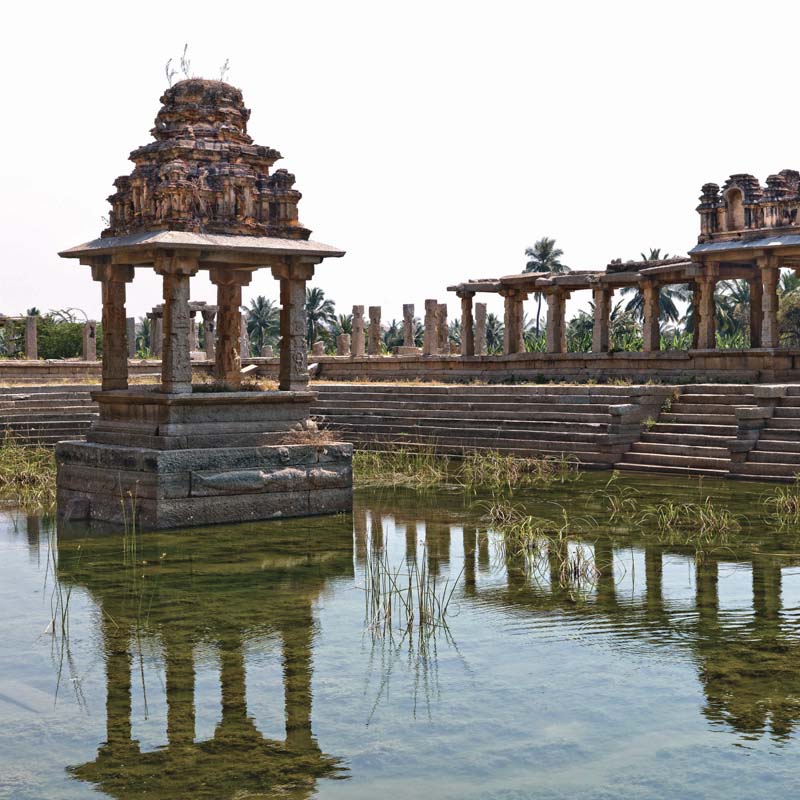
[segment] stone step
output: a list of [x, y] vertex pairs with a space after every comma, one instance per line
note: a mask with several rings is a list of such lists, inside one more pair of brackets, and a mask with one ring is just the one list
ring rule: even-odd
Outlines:
[[98, 390], [101, 388], [99, 384], [43, 384], [41, 385], [35, 385], [13, 386], [0, 387], [0, 398], [9, 394], [28, 394], [26, 395], [67, 393], [80, 394], [88, 394], [89, 392]]
[[682, 401], [673, 403], [669, 412], [663, 413], [689, 414], [705, 416], [712, 415], [726, 415], [731, 419], [735, 420], [735, 409], [742, 404], [721, 404], [685, 403]]
[[395, 399], [378, 402], [362, 398], [350, 401], [336, 400], [316, 401], [312, 407], [322, 410], [336, 410], [345, 409], [350, 411], [359, 409], [370, 410], [378, 409], [383, 410], [398, 409], [402, 410], [449, 411], [499, 413], [524, 411], [536, 415], [547, 413], [559, 413], [608, 415], [608, 405], [596, 404], [547, 403], [535, 404], [524, 402], [453, 402], [446, 400], [433, 402], [409, 401]]
[[765, 427], [762, 432], [758, 442], [779, 442], [800, 443], [800, 428], [775, 428]]
[[760, 462], [748, 461], [737, 466], [737, 474], [764, 480], [779, 480], [794, 481], [796, 476], [800, 475], [800, 465], [794, 463]]
[[649, 441], [645, 442], [637, 442], [632, 445], [630, 453], [638, 453], [657, 454], [728, 459], [730, 454], [727, 447], [714, 446], [705, 444], [701, 445], [691, 445], [685, 442], [678, 444], [655, 443]]
[[338, 392], [353, 393], [372, 393], [394, 395], [399, 393], [435, 396], [439, 398], [443, 395], [507, 395], [516, 397], [520, 396], [555, 395], [591, 395], [627, 398], [635, 394], [640, 394], [643, 388], [651, 391], [652, 387], [642, 387], [632, 386], [620, 387], [604, 385], [549, 384], [539, 385], [477, 384], [473, 385], [459, 384], [444, 385], [391, 383], [387, 384], [375, 383], [338, 383], [316, 382], [311, 388], [321, 395]]
[[693, 384], [687, 387], [682, 391], [681, 395], [700, 395], [704, 396], [713, 395], [752, 395], [753, 390], [752, 385], [748, 383], [742, 384]]
[[9, 422], [28, 421], [41, 421], [71, 419], [94, 419], [98, 417], [99, 412], [90, 408], [88, 409], [72, 410], [66, 410], [62, 413], [52, 409], [32, 411], [27, 411], [19, 410], [15, 412], [6, 413], [4, 410], [0, 409], [0, 426]]
[[768, 430], [770, 431], [783, 429], [784, 430], [797, 430], [800, 426], [800, 418], [796, 417], [780, 417], [774, 416], [769, 419], [762, 433]]
[[734, 394], [698, 393], [692, 391], [682, 392], [676, 402], [695, 404], [728, 405], [736, 406], [741, 405], [756, 404], [755, 398], [752, 393]]
[[763, 463], [776, 463], [793, 464], [797, 465], [798, 471], [800, 471], [800, 447], [795, 452], [787, 451], [777, 451], [763, 450], [759, 448], [749, 452], [748, 462]]
[[796, 452], [800, 453], [800, 439], [791, 438], [781, 439], [766, 439], [762, 436], [755, 445], [754, 451], [783, 452], [791, 453]]
[[800, 404], [796, 407], [779, 405], [774, 410], [772, 419], [776, 419], [785, 418], [789, 419], [800, 420]]
[[622, 460], [626, 463], [645, 465], [653, 464], [664, 466], [672, 466], [690, 468], [714, 469], [727, 471], [730, 463], [729, 458], [704, 457], [684, 455], [668, 455], [660, 453], [649, 453], [627, 452]]
[[334, 418], [345, 416], [355, 419], [368, 419], [376, 416], [414, 419], [422, 415], [442, 420], [451, 419], [472, 419], [484, 421], [520, 420], [532, 423], [547, 421], [598, 423], [609, 424], [612, 420], [611, 414], [605, 413], [567, 412], [557, 407], [550, 407], [546, 410], [534, 411], [496, 410], [488, 411], [462, 407], [453, 408], [436, 406], [403, 407], [370, 406], [366, 408], [354, 408], [332, 407], [315, 404], [310, 407], [313, 414]]
[[701, 424], [695, 423], [691, 424], [671, 423], [659, 422], [650, 430], [654, 433], [666, 433], [717, 436], [736, 437], [738, 429], [736, 425], [723, 425]]
[[616, 464], [614, 468], [629, 471], [665, 474], [692, 475], [703, 475], [711, 477], [725, 477], [728, 473], [728, 469], [704, 468], [655, 464], [646, 465], [637, 463], [628, 463], [623, 461]]
[[677, 445], [726, 447], [727, 443], [736, 439], [736, 435], [726, 436], [717, 436], [705, 434], [681, 433], [671, 433], [661, 432], [660, 428], [657, 424], [651, 431], [642, 432], [640, 442], [647, 443]]
[[558, 431], [554, 436], [547, 436], [545, 432], [527, 429], [511, 428], [506, 429], [477, 427], [468, 424], [459, 426], [421, 425], [363, 424], [352, 426], [342, 423], [330, 422], [325, 425], [326, 429], [340, 433], [384, 433], [394, 435], [403, 434], [433, 438], [455, 435], [465, 438], [473, 437], [499, 440], [511, 438], [520, 440], [533, 441], [539, 440], [572, 442], [585, 445], [604, 444], [602, 435], [597, 435], [590, 438], [582, 437], [567, 430]]
[[731, 420], [735, 421], [735, 416], [726, 414], [698, 414], [667, 412], [662, 412], [659, 417], [659, 422], [674, 423], [689, 425], [732, 425]]

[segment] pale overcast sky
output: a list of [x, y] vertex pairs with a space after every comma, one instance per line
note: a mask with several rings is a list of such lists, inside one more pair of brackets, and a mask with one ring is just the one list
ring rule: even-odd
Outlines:
[[[385, 320], [402, 316], [402, 303], [446, 298], [445, 286], [460, 280], [522, 271], [525, 247], [544, 235], [557, 238], [567, 264], [578, 269], [601, 268], [613, 257], [630, 258], [651, 247], [683, 254], [695, 243], [700, 224], [695, 209], [701, 184], [746, 171], [762, 179], [784, 168], [800, 168], [797, 103], [799, 3], [703, 0], [662, 2], [464, 2], [290, 2], [90, 3], [5, 3], [3, 13], [0, 238], [3, 262], [0, 313], [78, 306], [92, 316], [99, 315], [99, 290], [86, 268], [57, 257], [57, 251], [99, 236], [114, 178], [131, 171], [128, 152], [146, 143], [166, 85], [164, 65], [188, 43], [193, 74], [216, 79], [225, 58], [230, 59], [229, 81], [241, 88], [252, 112], [249, 131], [257, 143], [279, 149], [303, 196], [299, 215], [315, 239], [347, 249], [347, 257], [322, 264], [314, 281], [346, 312], [355, 303], [383, 305]], [[156, 277], [141, 270], [129, 290], [128, 312], [138, 317], [162, 298]], [[266, 271], [258, 273], [245, 296], [277, 296], [277, 285]], [[192, 298], [214, 301], [211, 284], [196, 279]]]

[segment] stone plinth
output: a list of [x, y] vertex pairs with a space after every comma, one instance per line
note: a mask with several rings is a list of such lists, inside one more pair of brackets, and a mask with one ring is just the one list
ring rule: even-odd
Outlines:
[[130, 517], [134, 505], [138, 522], [145, 528], [161, 528], [346, 511], [352, 507], [352, 447], [347, 444], [291, 444], [290, 430], [307, 421], [313, 392], [219, 392], [170, 395], [141, 389], [93, 393], [100, 408], [100, 417], [89, 432], [86, 442], [62, 442], [57, 448], [59, 514], [64, 518], [97, 520], [119, 523]]

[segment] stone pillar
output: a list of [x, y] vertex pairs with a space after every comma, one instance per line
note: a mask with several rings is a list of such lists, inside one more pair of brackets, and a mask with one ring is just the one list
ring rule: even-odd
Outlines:
[[337, 356], [350, 356], [351, 340], [351, 335], [342, 332], [337, 338]]
[[486, 303], [475, 303], [475, 320], [474, 343], [475, 354], [480, 356], [487, 355], [487, 350], [486, 328], [487, 318], [487, 308]]
[[154, 308], [152, 312], [151, 339], [151, 352], [154, 357], [161, 358], [163, 349], [163, 337], [162, 310], [158, 308]]
[[132, 266], [104, 263], [92, 265], [92, 278], [101, 283], [102, 297], [103, 350], [102, 369], [102, 390], [128, 389], [128, 352], [126, 340], [126, 314], [125, 305], [126, 293], [125, 284], [133, 279], [134, 270]]
[[546, 334], [546, 348], [548, 353], [556, 354], [565, 353], [565, 308], [566, 298], [563, 291], [556, 289], [551, 289], [544, 292], [547, 303]]
[[95, 320], [88, 320], [84, 323], [83, 332], [82, 355], [82, 360], [87, 361], [97, 361], [97, 356], [96, 346], [97, 324]]
[[280, 346], [279, 389], [283, 391], [302, 391], [307, 390], [309, 380], [307, 364], [306, 319], [305, 307], [306, 295], [306, 282], [312, 278], [314, 273], [314, 264], [293, 258], [283, 264], [272, 267], [273, 275], [280, 280], [280, 297], [281, 301], [280, 324], [281, 337]]
[[136, 345], [136, 325], [134, 317], [128, 317], [126, 320], [126, 335], [127, 355], [129, 359], [135, 358], [137, 350]]
[[154, 265], [156, 273], [162, 275], [164, 305], [163, 312], [164, 332], [161, 387], [163, 392], [170, 394], [189, 394], [192, 390], [192, 370], [190, 356], [190, 335], [191, 313], [189, 308], [190, 292], [190, 279], [199, 269], [198, 258], [180, 255], [158, 257]]
[[750, 348], [761, 348], [761, 341], [763, 321], [763, 293], [760, 273], [748, 281], [750, 293], [749, 326]]
[[699, 337], [699, 314], [701, 289], [696, 279], [692, 284], [692, 296], [691, 301], [694, 324], [692, 334], [692, 349], [698, 349]]
[[653, 280], [646, 280], [639, 285], [643, 298], [643, 352], [658, 352], [660, 348], [660, 320], [659, 287]]
[[242, 288], [250, 283], [252, 272], [248, 270], [216, 267], [210, 270], [210, 279], [217, 287], [217, 324], [215, 348], [215, 373], [217, 381], [229, 389], [237, 389], [241, 383], [241, 314]]
[[215, 325], [216, 309], [211, 309], [205, 308], [201, 310], [203, 328], [205, 353], [208, 360], [215, 361]]
[[352, 312], [352, 356], [357, 357], [363, 356], [365, 352], [364, 312], [364, 305], [354, 305]]
[[265, 344], [261, 349], [261, 358], [275, 358], [275, 351], [271, 344]]
[[381, 355], [381, 307], [377, 306], [369, 306], [369, 317], [370, 321], [369, 328], [368, 355], [373, 356]]
[[708, 272], [697, 281], [696, 285], [699, 292], [699, 301], [696, 309], [697, 313], [696, 323], [698, 331], [697, 344], [698, 349], [714, 349], [716, 345], [716, 326], [714, 292], [716, 284], [716, 278], [713, 273], [713, 265], [708, 265]]
[[593, 320], [592, 353], [605, 353], [609, 351], [609, 322], [611, 301], [613, 290], [605, 286], [595, 286], [593, 290], [594, 309]]
[[777, 289], [779, 278], [779, 263], [776, 257], [772, 256], [758, 258], [757, 263], [761, 273], [761, 280], [763, 288], [762, 299], [762, 323], [761, 344], [762, 348], [777, 348], [779, 344], [779, 332], [777, 315], [778, 309], [778, 298]]
[[25, 343], [25, 356], [27, 360], [38, 360], [37, 324], [37, 316], [26, 316]]
[[504, 298], [504, 354], [511, 354], [524, 352], [523, 309], [523, 302], [526, 296], [522, 291], [512, 289], [502, 290], [501, 294]]
[[437, 335], [438, 353], [445, 355], [450, 353], [449, 342], [449, 335], [448, 314], [447, 305], [443, 303], [438, 303], [436, 311]]
[[423, 356], [434, 355], [439, 352], [437, 317], [438, 302], [434, 299], [425, 299], [425, 306], [424, 330], [423, 343]]
[[465, 291], [457, 293], [461, 300], [461, 356], [475, 356], [474, 324], [473, 313], [473, 303], [474, 293]]
[[313, 343], [312, 350], [312, 355], [315, 357], [320, 357], [325, 355], [325, 345], [323, 341], [317, 341]]
[[247, 313], [240, 313], [240, 358], [250, 358], [250, 339], [248, 329], [248, 317]]
[[415, 345], [414, 314], [415, 308], [413, 304], [403, 304], [403, 332], [404, 336], [403, 347], [414, 347]]

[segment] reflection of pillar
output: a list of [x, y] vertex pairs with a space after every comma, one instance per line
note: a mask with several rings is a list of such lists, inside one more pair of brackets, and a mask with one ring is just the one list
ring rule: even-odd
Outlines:
[[652, 280], [646, 280], [639, 284], [643, 299], [643, 352], [656, 352], [660, 350], [660, 310], [659, 297], [660, 293], [658, 285]]
[[[217, 381], [228, 388], [235, 389], [241, 385], [241, 315], [242, 287], [249, 285], [253, 272], [246, 270], [233, 270], [220, 267], [210, 269], [210, 279], [217, 287], [217, 324], [215, 348], [215, 373]], [[206, 331], [206, 346], [208, 354], [208, 336]]]
[[478, 534], [478, 546], [477, 550], [478, 556], [478, 568], [479, 572], [487, 572], [490, 567], [490, 559], [488, 534], [485, 531]]
[[162, 276], [164, 304], [163, 314], [164, 322], [164, 332], [161, 387], [164, 393], [185, 394], [191, 393], [192, 368], [190, 358], [190, 328], [191, 316], [189, 308], [190, 290], [190, 279], [200, 268], [196, 257], [176, 256], [160, 256], [155, 263], [155, 271]]
[[598, 571], [597, 580], [597, 598], [599, 604], [615, 605], [617, 601], [616, 594], [616, 584], [614, 572], [614, 556], [612, 542], [607, 539], [598, 539], [594, 545], [594, 554], [595, 566]]
[[302, 609], [298, 609], [291, 625], [282, 629], [285, 706], [286, 743], [291, 750], [308, 749], [313, 746], [311, 722], [312, 690], [311, 686], [312, 668], [312, 634], [313, 620], [310, 606], [306, 605]]
[[600, 286], [593, 289], [594, 310], [593, 311], [593, 326], [592, 349], [592, 353], [604, 353], [609, 351], [609, 321], [612, 290], [605, 286]]
[[765, 348], [775, 348], [779, 346], [779, 333], [777, 317], [778, 307], [778, 299], [777, 288], [779, 277], [779, 261], [773, 256], [758, 258], [757, 264], [760, 270], [763, 289], [762, 296], [762, 323], [761, 346]]
[[487, 310], [486, 303], [475, 303], [475, 325], [474, 344], [475, 354], [480, 356], [487, 355], [487, 350], [486, 328], [487, 314]]
[[367, 513], [366, 509], [362, 507], [353, 510], [353, 521], [356, 562], [361, 565], [366, 561], [367, 549], [366, 537], [367, 535]]
[[132, 744], [131, 729], [131, 673], [132, 661], [129, 649], [130, 632], [127, 627], [113, 623], [108, 615], [104, 613], [101, 617], [102, 635], [105, 651], [107, 696], [106, 703], [107, 747], [112, 751], [128, 747]]
[[663, 609], [663, 567], [662, 552], [659, 547], [650, 545], [645, 547], [644, 555], [645, 567], [645, 576], [646, 604], [648, 612], [662, 613]]
[[782, 602], [781, 598], [782, 588], [781, 569], [780, 564], [774, 557], [760, 555], [754, 557], [752, 569], [753, 591], [753, 605], [756, 617], [761, 619], [775, 621], [779, 618]]
[[443, 569], [447, 567], [449, 563], [449, 543], [450, 531], [449, 526], [438, 524], [428, 523], [426, 526], [426, 551], [429, 573], [432, 577], [440, 575]]
[[475, 568], [476, 546], [476, 532], [471, 529], [469, 530], [465, 528], [463, 532], [464, 572], [464, 580], [466, 589], [474, 589], [476, 584], [476, 572]]
[[103, 354], [102, 365], [102, 390], [128, 389], [128, 351], [126, 339], [126, 311], [125, 307], [126, 293], [125, 284], [133, 280], [134, 270], [132, 266], [101, 263], [92, 266], [92, 276], [94, 280], [101, 282], [102, 296]]
[[417, 550], [417, 540], [418, 536], [415, 524], [407, 523], [405, 526], [405, 535], [406, 559], [409, 564], [416, 562]]
[[220, 651], [221, 720], [214, 738], [223, 738], [240, 736], [244, 727], [253, 728], [247, 715], [246, 680], [242, 636], [235, 633], [221, 642]]
[[461, 352], [462, 356], [475, 356], [475, 351], [474, 329], [473, 312], [473, 304], [474, 292], [461, 291], [457, 293], [461, 300]]
[[190, 745], [194, 742], [195, 728], [195, 709], [194, 704], [195, 676], [191, 643], [179, 640], [167, 627], [164, 635], [167, 715], [167, 738], [170, 745]]
[[750, 293], [750, 306], [749, 310], [750, 324], [749, 328], [750, 344], [750, 348], [757, 348], [761, 347], [761, 343], [763, 320], [763, 294], [760, 274], [756, 274], [756, 276], [748, 281]]
[[699, 554], [695, 560], [696, 586], [696, 605], [699, 617], [710, 621], [716, 618], [719, 606], [718, 585], [718, 566], [717, 561]]

